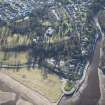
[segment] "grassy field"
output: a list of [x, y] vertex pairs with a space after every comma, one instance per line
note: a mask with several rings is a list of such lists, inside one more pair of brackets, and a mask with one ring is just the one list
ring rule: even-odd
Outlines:
[[43, 95], [47, 98], [50, 99], [51, 102], [57, 102], [57, 101], [60, 97], [62, 95], [61, 88], [61, 81], [57, 75], [53, 74], [48, 74], [48, 75], [47, 79], [43, 79], [43, 77], [41, 72], [42, 71], [38, 69], [30, 70], [31, 71], [24, 69], [22, 69], [18, 72], [13, 72], [13, 70], [10, 70], [6, 72], [10, 76], [21, 83], [30, 88], [33, 90], [37, 91]]
[[[2, 61], [4, 65], [5, 64], [16, 64], [16, 62], [19, 62], [21, 64], [27, 63], [28, 61], [28, 56], [29, 58], [28, 52], [21, 52], [17, 53], [13, 52], [8, 52], [6, 53], [2, 51], [0, 51], [0, 61]], [[22, 58], [22, 59], [21, 60], [21, 58]]]
[[23, 36], [16, 34], [12, 35], [14, 36], [8, 36], [7, 39], [7, 46], [10, 47], [14, 47], [20, 45], [27, 45], [31, 43], [31, 42], [30, 38], [26, 35], [27, 36]]

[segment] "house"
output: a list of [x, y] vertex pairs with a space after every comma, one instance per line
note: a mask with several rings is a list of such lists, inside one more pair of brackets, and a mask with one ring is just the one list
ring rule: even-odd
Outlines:
[[54, 66], [55, 64], [55, 60], [53, 58], [45, 60], [50, 64]]
[[48, 28], [45, 33], [45, 35], [50, 37], [51, 36], [53, 35], [55, 31], [52, 27], [48, 27]]

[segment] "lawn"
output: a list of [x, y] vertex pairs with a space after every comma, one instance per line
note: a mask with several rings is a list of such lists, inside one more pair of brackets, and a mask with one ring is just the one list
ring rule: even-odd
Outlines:
[[57, 102], [61, 95], [62, 95], [61, 86], [61, 81], [57, 75], [53, 74], [48, 74], [48, 75], [47, 79], [43, 79], [43, 77], [40, 69], [29, 70], [31, 71], [24, 69], [22, 69], [18, 72], [13, 72], [13, 70], [11, 70], [7, 71], [8, 75], [10, 76], [21, 83], [30, 88], [33, 90], [37, 91], [43, 95], [47, 98], [50, 99], [51, 102]]
[[[0, 62], [2, 62], [4, 64], [12, 64], [12, 65], [16, 64], [16, 62], [20, 63], [21, 64], [27, 63], [28, 61], [28, 56], [29, 58], [28, 52], [17, 52], [19, 53], [11, 52], [6, 52], [8, 53], [1, 51], [0, 52]], [[21, 58], [22, 58], [22, 59], [21, 60]]]

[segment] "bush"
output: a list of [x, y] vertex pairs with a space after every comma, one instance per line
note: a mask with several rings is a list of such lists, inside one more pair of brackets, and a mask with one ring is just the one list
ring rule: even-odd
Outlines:
[[66, 91], [72, 91], [70, 90], [74, 87], [73, 83], [72, 83], [69, 81], [68, 81], [65, 86], [64, 89]]
[[22, 78], [26, 79], [26, 75], [24, 74], [23, 73]]

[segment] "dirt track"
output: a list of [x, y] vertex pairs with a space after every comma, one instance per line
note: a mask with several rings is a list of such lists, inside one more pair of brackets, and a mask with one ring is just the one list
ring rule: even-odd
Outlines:
[[34, 105], [52, 105], [52, 103], [50, 103], [50, 101], [43, 96], [37, 92], [31, 90], [18, 82], [14, 80], [5, 74], [4, 74], [0, 72], [0, 89], [4, 91], [7, 91], [16, 93], [18, 95], [18, 99], [20, 97], [28, 101]]

